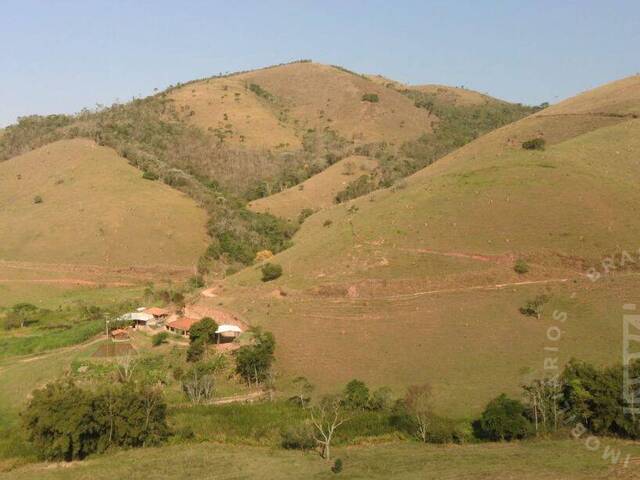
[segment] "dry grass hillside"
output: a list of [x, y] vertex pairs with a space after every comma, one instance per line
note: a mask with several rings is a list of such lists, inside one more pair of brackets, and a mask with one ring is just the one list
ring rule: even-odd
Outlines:
[[25, 154], [0, 163], [0, 261], [57, 264], [88, 264], [102, 267], [161, 266], [192, 267], [206, 246], [206, 213], [185, 195], [161, 183], [142, 179], [140, 171], [131, 166], [111, 149], [99, 146], [88, 140], [78, 139], [59, 141]]
[[292, 187], [273, 195], [251, 202], [248, 207], [257, 212], [266, 212], [283, 218], [294, 219], [305, 209], [313, 210], [324, 209], [333, 205], [338, 192], [345, 189], [348, 183], [360, 176], [371, 172], [377, 165], [376, 160], [362, 156], [350, 156], [339, 161], [299, 185]]
[[[543, 373], [545, 331], [552, 322], [553, 309], [567, 312], [572, 321], [564, 325], [560, 362], [575, 356], [604, 364], [617, 360], [619, 349], [619, 308], [640, 285], [633, 268], [594, 285], [583, 273], [603, 257], [622, 250], [636, 251], [640, 227], [634, 207], [640, 203], [638, 157], [640, 150], [640, 121], [631, 117], [587, 115], [555, 116], [550, 109], [481, 137], [409, 178], [406, 187], [380, 191], [310, 217], [295, 238], [295, 246], [272, 259], [283, 266], [284, 274], [278, 281], [261, 284], [259, 270], [251, 267], [230, 278], [215, 301], [229, 304], [250, 320], [274, 331], [278, 340], [280, 367], [285, 374], [305, 374], [323, 389], [330, 389], [354, 377], [400, 389], [411, 383], [430, 382], [436, 387], [438, 408], [462, 415], [477, 411], [500, 390], [516, 392], [519, 384]], [[600, 90], [602, 95], [588, 94], [569, 101], [587, 111], [627, 112], [633, 107], [617, 98], [617, 92], [635, 99], [635, 88], [615, 89], [634, 80], [628, 79]], [[521, 315], [518, 308], [542, 292], [552, 297], [541, 320]], [[523, 150], [521, 143], [536, 136], [547, 139], [546, 150]], [[530, 272], [520, 275], [512, 269], [517, 258], [526, 259]]]
[[[191, 83], [169, 93], [179, 109], [187, 114], [196, 125], [208, 130], [225, 132], [231, 142], [242, 143], [248, 147], [293, 149], [300, 146], [305, 132], [309, 129], [330, 129], [347, 140], [362, 143], [386, 141], [396, 143], [416, 138], [432, 129], [432, 124], [438, 120], [424, 110], [414, 106], [413, 102], [399, 93], [365, 77], [337, 67], [309, 62], [300, 62], [258, 70], [222, 78], [214, 78]], [[378, 95], [378, 102], [362, 101], [365, 94]]]

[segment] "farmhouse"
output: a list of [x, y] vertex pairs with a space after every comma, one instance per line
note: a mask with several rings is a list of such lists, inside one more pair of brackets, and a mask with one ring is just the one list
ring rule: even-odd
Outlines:
[[183, 317], [171, 322], [166, 325], [166, 329], [171, 332], [178, 334], [185, 337], [188, 337], [190, 328], [196, 323], [201, 320], [197, 319]]

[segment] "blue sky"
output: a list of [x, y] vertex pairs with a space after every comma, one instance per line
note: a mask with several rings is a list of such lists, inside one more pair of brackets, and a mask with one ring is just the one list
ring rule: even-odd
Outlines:
[[378, 73], [408, 83], [440, 83], [476, 89], [504, 99], [532, 104], [557, 101], [598, 85], [640, 71], [640, 2], [636, 0], [602, 1], [408, 1], [349, 0], [295, 1], [197, 1], [1, 0], [0, 5], [0, 127], [13, 122], [18, 116], [36, 113], [75, 112], [79, 109], [144, 95], [174, 83], [230, 71], [242, 70], [303, 58], [340, 65], [362, 73]]

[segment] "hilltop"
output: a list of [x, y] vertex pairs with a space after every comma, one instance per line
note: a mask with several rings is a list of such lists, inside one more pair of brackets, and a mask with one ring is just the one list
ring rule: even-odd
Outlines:
[[[390, 384], [397, 388], [426, 380], [438, 386], [440, 407], [461, 414], [478, 409], [498, 389], [514, 391], [521, 382], [541, 373], [546, 329], [556, 308], [577, 318], [565, 327], [561, 357], [564, 362], [572, 356], [608, 363], [616, 351], [620, 325], [616, 307], [625, 293], [639, 287], [633, 271], [593, 285], [583, 273], [605, 256], [624, 248], [633, 252], [640, 229], [633, 207], [639, 203], [637, 154], [640, 149], [640, 120], [634, 118], [640, 78], [635, 76], [576, 97], [479, 138], [411, 176], [403, 187], [377, 191], [343, 205], [335, 206], [309, 217], [295, 238], [293, 247], [269, 261], [282, 264], [285, 274], [275, 282], [262, 285], [257, 268], [250, 268], [228, 279], [216, 301], [228, 301], [252, 321], [273, 330], [280, 342], [280, 365], [284, 372], [304, 374], [326, 389], [356, 376], [374, 384]], [[543, 293], [552, 296], [542, 323], [521, 315], [518, 311], [525, 301]], [[524, 150], [521, 143], [538, 137], [547, 141], [545, 150]], [[529, 273], [517, 274], [512, 267], [519, 257], [529, 263]]]
[[[316, 210], [330, 206], [336, 199], [344, 201], [393, 184], [484, 133], [536, 110], [487, 98], [482, 105], [454, 105], [439, 91], [427, 93], [385, 85], [340, 67], [301, 61], [256, 70], [193, 81], [144, 98], [94, 111], [85, 110], [74, 116], [60, 115], [22, 117], [18, 123], [4, 129], [0, 141], [0, 160], [16, 161], [33, 150], [61, 140], [88, 139], [113, 150], [146, 175], [190, 196], [207, 214], [208, 247], [196, 259], [200, 274], [221, 275], [252, 263], [258, 251], [269, 250], [276, 253], [288, 247], [299, 222], [281, 220], [264, 211], [296, 220], [304, 209]], [[340, 166], [352, 163], [351, 157], [368, 167], [357, 175], [335, 175]], [[285, 211], [274, 204], [278, 197], [263, 198], [281, 191], [285, 200], [290, 198], [297, 205]], [[289, 192], [300, 192], [309, 187], [301, 202]], [[17, 250], [13, 249], [4, 260], [13, 260]], [[38, 258], [50, 258], [45, 248]], [[116, 249], [103, 243], [101, 248]], [[104, 258], [102, 251], [93, 256]], [[95, 250], [88, 244], [85, 251]]]

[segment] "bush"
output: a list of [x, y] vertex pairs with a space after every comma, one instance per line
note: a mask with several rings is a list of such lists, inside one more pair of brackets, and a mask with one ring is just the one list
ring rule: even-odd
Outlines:
[[280, 277], [283, 272], [282, 267], [278, 264], [267, 263], [262, 266], [261, 270], [262, 274], [262, 282], [266, 282], [274, 280]]
[[156, 173], [148, 171], [144, 171], [142, 177], [144, 179], [154, 181], [159, 179], [159, 177]]
[[309, 450], [316, 447], [317, 443], [314, 437], [314, 432], [313, 427], [305, 423], [304, 424], [287, 427], [281, 430], [281, 446], [286, 449]]
[[34, 205], [35, 204], [39, 204], [43, 203], [43, 199], [40, 195], [36, 195], [33, 200]]
[[151, 337], [152, 346], [156, 347], [161, 345], [165, 343], [167, 343], [168, 336], [168, 332], [161, 332]]
[[334, 464], [331, 468], [331, 471], [335, 474], [336, 474], [340, 473], [343, 469], [343, 463], [341, 459], [339, 458], [335, 460]]
[[205, 282], [203, 276], [201, 275], [196, 275], [189, 278], [188, 283], [189, 287], [193, 289], [203, 288], [205, 286]]
[[525, 260], [523, 259], [517, 259], [514, 265], [514, 271], [519, 274], [525, 274], [529, 272], [529, 266]]
[[542, 138], [534, 138], [536, 139], [531, 139], [526, 141], [522, 143], [522, 148], [528, 150], [543, 150], [545, 149], [546, 141]]
[[314, 211], [315, 210], [308, 208], [304, 208], [300, 213], [298, 217], [298, 221], [300, 224], [304, 222], [309, 216], [313, 215]]
[[508, 398], [504, 393], [489, 403], [482, 414], [480, 419], [475, 425], [477, 433], [480, 438], [485, 438], [494, 441], [508, 441], [525, 438], [530, 435], [532, 430], [530, 421], [525, 417], [525, 406], [519, 401]]
[[373, 103], [378, 103], [379, 101], [379, 97], [377, 94], [373, 93], [366, 93], [362, 95], [362, 101], [365, 101]]

